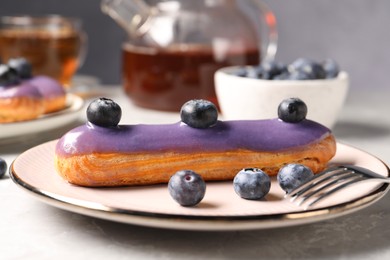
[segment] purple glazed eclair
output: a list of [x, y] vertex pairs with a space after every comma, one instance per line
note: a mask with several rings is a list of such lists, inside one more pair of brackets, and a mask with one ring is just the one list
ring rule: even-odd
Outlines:
[[173, 124], [155, 125], [120, 125], [113, 127], [102, 127], [89, 123], [71, 130], [62, 137], [57, 144], [55, 154], [55, 164], [59, 174], [66, 180], [73, 184], [92, 187], [101, 186], [144, 185], [168, 182], [170, 177], [178, 170], [189, 169], [197, 172], [206, 180], [231, 180], [242, 168], [253, 167], [260, 168], [270, 175], [276, 175], [280, 168], [288, 163], [300, 163], [309, 167], [315, 172], [321, 171], [335, 154], [336, 148], [335, 138], [329, 129], [313, 121], [305, 119], [298, 123], [288, 123], [278, 119], [269, 120], [231, 121], [219, 121], [212, 127], [205, 129], [198, 129], [181, 122]]
[[32, 85], [27, 82], [23, 82], [8, 86], [0, 86], [0, 123], [5, 123], [22, 121], [34, 119], [40, 116], [44, 111], [44, 100], [42, 94]]

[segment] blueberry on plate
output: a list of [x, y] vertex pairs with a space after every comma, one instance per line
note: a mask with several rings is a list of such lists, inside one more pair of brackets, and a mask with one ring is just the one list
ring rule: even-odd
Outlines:
[[168, 185], [168, 189], [171, 196], [178, 203], [183, 206], [194, 206], [198, 204], [204, 197], [206, 189], [206, 185], [202, 177], [198, 174], [193, 171], [189, 170], [182, 170], [175, 173], [170, 179]]
[[107, 98], [100, 98], [95, 100], [90, 103], [87, 109], [87, 118], [90, 123], [103, 127], [113, 127], [117, 126], [120, 121], [122, 113], [119, 105], [112, 100]]
[[21, 79], [27, 79], [32, 77], [32, 67], [31, 63], [24, 58], [13, 58], [15, 59], [10, 59], [8, 62], [8, 66], [14, 69], [17, 73]]
[[180, 113], [181, 117], [181, 121], [191, 127], [196, 128], [204, 129], [212, 126], [216, 124], [218, 119], [218, 112], [216, 106], [212, 102], [205, 100], [200, 99], [198, 100], [191, 100], [185, 103], [182, 107]]
[[311, 179], [314, 175], [311, 169], [301, 164], [287, 164], [286, 166], [282, 167], [279, 171], [277, 176], [277, 180], [281, 188], [288, 193]]
[[241, 198], [253, 200], [260, 199], [264, 197], [269, 193], [271, 184], [270, 178], [266, 173], [259, 169], [255, 168], [246, 168], [238, 172], [233, 181], [233, 186], [235, 191]]
[[282, 121], [290, 123], [296, 123], [300, 122], [306, 118], [307, 112], [307, 107], [306, 105], [301, 99], [297, 98], [290, 98], [283, 100], [278, 107], [278, 116]]
[[3, 64], [1, 64], [0, 67], [0, 86], [5, 86], [15, 84], [19, 81], [19, 77], [17, 71], [7, 65]]
[[7, 164], [5, 160], [1, 158], [0, 159], [0, 179], [3, 178], [7, 170]]
[[322, 66], [325, 72], [326, 78], [336, 78], [338, 75], [340, 70], [339, 69], [339, 65], [332, 59], [327, 59], [322, 62]]

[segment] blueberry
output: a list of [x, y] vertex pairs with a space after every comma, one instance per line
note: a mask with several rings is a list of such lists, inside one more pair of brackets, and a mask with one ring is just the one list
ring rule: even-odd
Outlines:
[[14, 59], [10, 59], [8, 62], [8, 66], [12, 68], [17, 71], [18, 74], [21, 79], [27, 79], [32, 77], [32, 67], [31, 63], [24, 58], [16, 58]]
[[278, 108], [278, 116], [282, 121], [290, 123], [296, 123], [300, 122], [306, 118], [307, 112], [307, 107], [305, 103], [301, 100], [298, 98], [289, 98], [284, 100], [280, 103], [280, 104]]
[[289, 80], [290, 78], [290, 74], [289, 72], [286, 72], [282, 73], [273, 77], [273, 80]]
[[339, 65], [332, 59], [327, 59], [322, 62], [322, 66], [325, 72], [326, 78], [335, 78], [338, 76], [339, 70]]
[[265, 173], [261, 170], [256, 168], [247, 168], [240, 171], [235, 177], [233, 181], [233, 186], [236, 193], [241, 197], [245, 199], [252, 199], [250, 200], [260, 199], [267, 195], [270, 190], [271, 183], [270, 181], [270, 177]]
[[183, 105], [180, 112], [182, 121], [191, 127], [204, 129], [215, 125], [218, 119], [218, 112], [216, 106], [212, 102], [205, 100], [190, 100]]
[[273, 61], [275, 60], [269, 60], [271, 61], [266, 61], [261, 64], [261, 68], [263, 69], [262, 76], [263, 79], [273, 79], [277, 76], [283, 73], [286, 73], [287, 71], [287, 67], [286, 65], [279, 62]]
[[310, 66], [314, 61], [310, 60], [312, 59], [302, 58], [298, 58], [289, 65], [288, 64], [288, 68], [289, 72], [300, 71], [304, 70], [305, 65], [306, 66]]
[[113, 127], [117, 126], [120, 121], [122, 112], [120, 106], [111, 99], [104, 98], [100, 98], [95, 100], [90, 103], [87, 109], [87, 117], [88, 121], [96, 125], [104, 127]]
[[298, 71], [305, 74], [308, 78], [309, 79], [324, 79], [326, 75], [325, 71], [322, 66], [322, 65], [312, 60], [304, 58], [300, 58], [296, 60], [291, 64], [288, 67], [289, 72], [292, 73]]
[[204, 197], [206, 189], [206, 185], [204, 181], [201, 176], [193, 171], [189, 170], [182, 170], [175, 173], [170, 179], [168, 185], [168, 189], [171, 196], [178, 203], [183, 206], [194, 206], [198, 204]]
[[311, 71], [315, 76], [315, 79], [325, 79], [326, 77], [326, 73], [324, 69], [321, 64], [317, 63], [313, 63], [315, 64], [312, 64]]
[[0, 179], [3, 178], [7, 170], [7, 164], [5, 160], [1, 158], [0, 159]]
[[263, 72], [264, 72], [262, 67], [260, 66], [252, 66], [254, 67], [249, 67], [247, 70], [247, 72], [246, 77], [250, 78], [259, 79], [263, 77]]
[[315, 79], [311, 77], [312, 76], [304, 72], [300, 71], [295, 71], [293, 72], [288, 75], [288, 79], [291, 80], [306, 80]]
[[17, 71], [7, 65], [3, 64], [1, 64], [0, 67], [0, 86], [5, 86], [15, 84], [19, 81], [19, 77]]
[[288, 193], [306, 182], [311, 179], [314, 175], [311, 169], [303, 165], [299, 164], [287, 164], [287, 165], [280, 169], [277, 176], [277, 180], [281, 188]]
[[288, 80], [290, 75], [288, 72], [287, 73], [283, 73], [275, 76], [274, 75], [273, 80]]

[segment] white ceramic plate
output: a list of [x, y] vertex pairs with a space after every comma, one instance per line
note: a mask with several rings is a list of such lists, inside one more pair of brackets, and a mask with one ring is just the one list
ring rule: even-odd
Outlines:
[[23, 135], [27, 135], [53, 129], [67, 124], [77, 119], [79, 114], [78, 114], [82, 108], [84, 103], [83, 99], [73, 94], [67, 94], [67, 104], [65, 108], [57, 112], [47, 114], [33, 120], [11, 123], [0, 123], [0, 140], [2, 139], [16, 137]]
[[[265, 200], [253, 201], [242, 199], [235, 194], [231, 182], [213, 182], [207, 183], [206, 194], [202, 202], [195, 207], [182, 207], [172, 200], [168, 192], [167, 185], [159, 185], [135, 187], [100, 188], [90, 188], [71, 185], [58, 176], [54, 167], [53, 159], [56, 141], [52, 141], [32, 148], [20, 155], [12, 164], [10, 174], [14, 182], [22, 188], [48, 204], [67, 210], [90, 216], [126, 223], [148, 226], [177, 229], [198, 230], [237, 230], [270, 228], [303, 224], [332, 218], [349, 213], [365, 207], [382, 197], [389, 190], [389, 185], [369, 182], [341, 192], [338, 196], [324, 201], [313, 209], [307, 211], [283, 199], [283, 192], [273, 177], [270, 191]], [[389, 176], [389, 168], [378, 159], [364, 152], [346, 145], [338, 144], [337, 154], [331, 163], [340, 164], [344, 163], [356, 165], [368, 168], [384, 176]]]

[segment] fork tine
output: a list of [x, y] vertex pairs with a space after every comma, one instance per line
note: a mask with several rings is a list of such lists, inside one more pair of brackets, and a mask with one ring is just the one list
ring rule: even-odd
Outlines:
[[345, 165], [344, 167], [357, 173], [360, 173], [364, 175], [367, 175], [374, 178], [383, 179], [388, 179], [385, 176], [381, 175], [370, 170], [369, 169], [354, 165]]
[[343, 169], [338, 169], [334, 171], [330, 171], [318, 178], [313, 179], [313, 181], [310, 180], [310, 185], [307, 185], [297, 192], [285, 197], [290, 197], [290, 201], [293, 201], [302, 196], [307, 192], [312, 190], [321, 185], [322, 185], [331, 179], [337, 178], [346, 174]]
[[345, 172], [341, 175], [335, 176], [338, 178], [333, 178], [331, 181], [322, 186], [317, 189], [313, 190], [311, 188], [311, 192], [305, 195], [303, 194], [298, 198], [302, 198], [298, 203], [298, 205], [301, 205], [309, 199], [316, 195], [322, 191], [340, 184], [341, 183], [352, 179], [353, 180], [357, 178], [361, 178], [362, 177], [361, 175], [357, 175], [353, 172], [351, 171], [347, 171], [349, 172]]
[[285, 195], [285, 199], [289, 199], [290, 202], [293, 202], [299, 206], [303, 205], [305, 210], [313, 206], [324, 199], [345, 188], [356, 183], [367, 180], [372, 180], [386, 183], [390, 183], [390, 178], [380, 175], [365, 168], [353, 165], [340, 165], [328, 169], [316, 175], [310, 180], [289, 193]]
[[340, 167], [334, 167], [329, 169], [328, 169], [316, 175], [310, 180], [302, 185], [293, 190], [289, 193], [285, 195], [285, 198], [288, 198], [292, 199], [297, 196], [298, 196], [303, 193], [319, 184], [320, 184], [325, 181], [331, 177], [344, 172], [345, 169]]
[[328, 197], [338, 191], [348, 186], [361, 181], [366, 180], [368, 179], [362, 176], [357, 176], [356, 178], [348, 182], [344, 183], [325, 193], [324, 193], [320, 196], [311, 202], [306, 206], [305, 205], [305, 210], [313, 206], [322, 200]]

